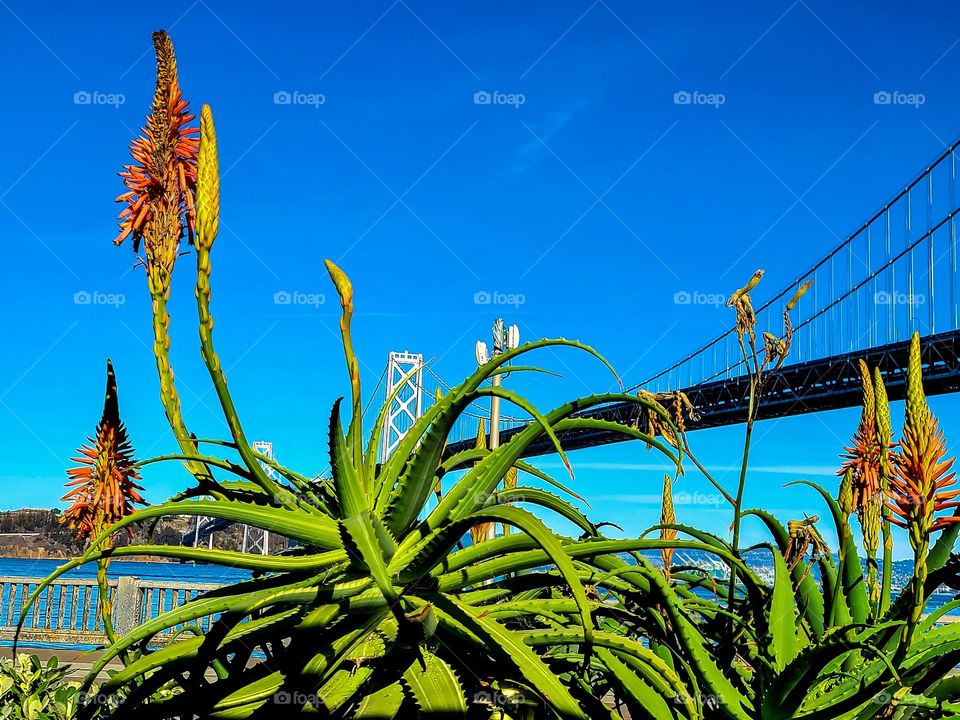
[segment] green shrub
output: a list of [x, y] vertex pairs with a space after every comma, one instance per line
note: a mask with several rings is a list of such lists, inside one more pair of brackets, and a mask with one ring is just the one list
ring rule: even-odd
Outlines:
[[8, 658], [0, 658], [0, 720], [70, 720], [75, 717], [81, 698], [80, 683], [65, 681], [70, 666], [60, 666], [56, 657], [50, 657], [45, 666], [36, 655], [18, 654], [15, 660]]

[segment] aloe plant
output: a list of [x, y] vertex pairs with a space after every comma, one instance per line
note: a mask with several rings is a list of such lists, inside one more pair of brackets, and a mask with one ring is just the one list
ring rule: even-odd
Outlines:
[[[572, 347], [605, 361], [594, 349], [570, 339], [540, 340], [499, 355], [435, 402], [405, 436], [394, 454], [377, 464], [389, 397], [364, 442], [359, 365], [352, 346], [353, 286], [332, 261], [326, 266], [341, 302], [340, 328], [350, 390], [347, 420], [337, 399], [329, 415], [330, 478], [315, 482], [258, 454], [246, 439], [215, 350], [211, 304], [211, 255], [220, 219], [218, 158], [212, 111], [202, 107], [195, 208], [196, 291], [201, 351], [232, 438], [223, 442], [189, 438], [179, 454], [140, 462], [184, 462], [199, 480], [197, 486], [173, 500], [138, 511], [98, 533], [82, 556], [62, 567], [34, 592], [32, 601], [56, 577], [78, 565], [116, 557], [155, 556], [222, 564], [252, 570], [252, 580], [218, 589], [143, 624], [107, 647], [86, 681], [87, 689], [112, 659], [129, 652], [130, 660], [100, 690], [119, 694], [118, 717], [135, 707], [147, 717], [244, 717], [287, 703], [349, 717], [447, 716], [501, 709], [520, 717], [526, 708], [561, 717], [588, 718], [604, 706], [579, 682], [582, 667], [602, 666], [614, 678], [627, 666], [640, 665], [648, 675], [669, 676], [672, 691], [686, 687], [665, 662], [636, 639], [607, 633], [599, 619], [626, 611], [607, 604], [592, 584], [618, 551], [660, 547], [656, 541], [608, 541], [569, 500], [577, 494], [521, 459], [528, 446], [546, 435], [567, 464], [557, 433], [567, 430], [612, 430], [653, 445], [679, 467], [680, 453], [638, 428], [581, 417], [577, 413], [610, 402], [630, 402], [662, 416], [663, 424], [679, 436], [668, 415], [655, 402], [622, 393], [606, 393], [578, 399], [542, 413], [517, 392], [484, 383], [509, 362], [514, 374], [538, 371], [522, 361], [541, 348]], [[199, 515], [244, 523], [289, 537], [300, 545], [297, 551], [278, 557], [160, 545], [112, 547], [109, 538], [124, 527], [170, 515]], [[534, 419], [517, 437], [494, 451], [478, 448], [445, 457], [447, 437], [470, 404], [491, 395], [515, 404]], [[157, 633], [210, 616], [216, 619], [210, 630], [154, 650], [150, 646]], [[462, 549], [460, 542], [480, 522], [512, 527], [512, 534]], [[584, 538], [558, 536], [530, 507], [575, 523]], [[198, 450], [226, 448], [237, 454], [236, 462]], [[184, 419], [165, 406], [176, 434]], [[165, 363], [159, 363], [162, 384], [174, 382]], [[440, 501], [427, 512], [427, 502], [439, 486]], [[543, 486], [512, 480], [517, 472]], [[264, 464], [272, 466], [280, 480], [265, 472]], [[167, 319], [154, 328], [166, 333]]]

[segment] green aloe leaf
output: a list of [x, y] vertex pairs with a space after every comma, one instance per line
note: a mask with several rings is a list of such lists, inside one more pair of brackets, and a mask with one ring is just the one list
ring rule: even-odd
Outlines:
[[479, 641], [502, 660], [516, 667], [523, 676], [551, 705], [565, 720], [588, 720], [587, 716], [565, 686], [550, 668], [524, 642], [519, 636], [493, 619], [480, 617], [477, 610], [450, 597], [434, 596], [428, 598], [438, 613], [440, 625], [453, 635]]
[[447, 663], [437, 656], [426, 650], [422, 650], [421, 657], [412, 663], [403, 674], [403, 682], [426, 717], [441, 717], [446, 718], [465, 717], [467, 709], [463, 690], [455, 673]]
[[797, 638], [796, 618], [797, 614], [791, 576], [781, 553], [773, 549], [775, 574], [769, 611], [768, 624], [770, 635], [769, 646], [774, 665], [778, 671], [782, 671], [796, 656], [799, 651], [799, 644]]
[[[824, 598], [818, 586], [814, 576], [806, 562], [801, 561], [796, 563], [791, 571], [792, 578], [797, 595], [797, 604], [804, 618], [809, 624], [815, 636], [819, 637], [823, 635], [825, 629]], [[772, 535], [781, 554], [786, 552], [789, 542], [789, 533], [775, 517], [766, 511], [758, 509], [748, 509], [743, 512], [744, 516], [752, 515], [760, 519], [766, 526]]]
[[402, 684], [398, 681], [369, 692], [364, 695], [353, 715], [354, 720], [391, 720], [397, 716], [405, 697]]
[[858, 552], [847, 522], [835, 499], [825, 490], [813, 482], [801, 480], [786, 485], [805, 485], [812, 488], [819, 493], [828, 506], [835, 524], [837, 535], [841, 542], [839, 551], [840, 561], [840, 573], [842, 596], [844, 603], [849, 610], [852, 621], [856, 623], [865, 623], [870, 615], [870, 608]]

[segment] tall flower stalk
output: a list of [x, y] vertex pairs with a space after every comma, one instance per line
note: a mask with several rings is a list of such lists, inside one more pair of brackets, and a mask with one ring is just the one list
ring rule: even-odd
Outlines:
[[219, 230], [220, 193], [219, 158], [213, 115], [209, 104], [201, 107], [201, 135], [197, 166], [198, 181], [197, 186], [196, 220], [197, 230], [195, 245], [197, 264], [197, 277], [195, 290], [198, 312], [201, 355], [207, 368], [236, 448], [253, 481], [269, 494], [277, 496], [279, 488], [266, 473], [260, 460], [247, 440], [234, 404], [228, 390], [226, 378], [213, 341], [214, 322], [211, 309], [211, 252]]
[[[142, 134], [131, 143], [130, 150], [134, 162], [119, 172], [127, 190], [115, 200], [126, 205], [120, 215], [120, 231], [114, 242], [119, 245], [129, 238], [135, 253], [144, 252], [140, 262], [144, 265], [152, 304], [153, 345], [160, 385], [161, 400], [169, 423], [184, 455], [195, 456], [198, 451], [184, 422], [170, 358], [169, 314], [167, 308], [173, 271], [184, 236], [193, 243], [196, 218], [194, 199], [197, 181], [198, 129], [190, 124], [195, 118], [189, 111], [178, 82], [177, 64], [172, 41], [164, 31], [152, 34], [157, 63], [155, 95]], [[208, 470], [199, 462], [191, 460], [186, 464], [199, 483], [211, 492], [214, 484]]]
[[[677, 521], [672, 486], [672, 478], [669, 473], [665, 473], [663, 482], [660, 523], [660, 537], [662, 541], [668, 542], [677, 539], [678, 530], [674, 526]], [[671, 572], [672, 559], [675, 551], [674, 547], [666, 545], [660, 549], [663, 566], [664, 576], [669, 580]]]
[[916, 626], [922, 615], [925, 605], [925, 586], [928, 574], [927, 561], [931, 535], [960, 520], [957, 516], [936, 516], [940, 511], [960, 506], [960, 502], [954, 501], [960, 491], [945, 489], [955, 484], [955, 474], [951, 471], [954, 459], [946, 457], [946, 445], [937, 420], [928, 407], [922, 385], [921, 355], [919, 335], [914, 333], [910, 345], [907, 373], [905, 420], [898, 451], [893, 458], [893, 472], [889, 480], [887, 505], [893, 514], [891, 521], [907, 530], [909, 541], [914, 552], [913, 599], [913, 612], [903, 632], [903, 650], [908, 649]]
[[[470, 532], [472, 543], [477, 544], [482, 542], [487, 539], [491, 522], [481, 522], [471, 527]], [[479, 450], [483, 450], [487, 449], [487, 439], [485, 423], [482, 417], [478, 423], [478, 428], [475, 443], [475, 449]]]
[[[739, 479], [733, 506], [734, 513], [732, 525], [732, 548], [735, 553], [739, 551], [741, 523], [743, 511], [743, 501], [753, 430], [758, 414], [760, 397], [767, 371], [779, 369], [789, 353], [793, 335], [790, 313], [812, 284], [810, 280], [800, 286], [785, 307], [783, 315], [785, 333], [780, 338], [766, 331], [762, 335], [764, 353], [762, 361], [758, 350], [756, 330], [757, 321], [750, 294], [760, 281], [764, 272], [758, 269], [744, 286], [731, 295], [726, 304], [737, 312], [735, 329], [749, 382], [748, 406]], [[737, 581], [737, 570], [732, 569], [728, 592], [728, 603], [732, 607], [734, 600]]]
[[[888, 398], [882, 375], [876, 366], [873, 371], [873, 383], [876, 408], [876, 423], [877, 439], [880, 450], [880, 477], [881, 499], [886, 497], [889, 486], [889, 481], [892, 471], [892, 428]], [[893, 541], [891, 529], [891, 513], [885, 502], [881, 502], [883, 550], [883, 562], [880, 601], [878, 611], [881, 618], [886, 612], [890, 605], [893, 559]]]
[[872, 611], [877, 614], [880, 605], [881, 591], [877, 558], [882, 520], [881, 447], [877, 426], [877, 406], [873, 377], [865, 361], [861, 359], [859, 363], [863, 401], [860, 422], [854, 434], [850, 447], [845, 448], [844, 460], [838, 474], [849, 477], [851, 510], [856, 513], [861, 526], [867, 569], [867, 588]]
[[[143, 488], [137, 484], [139, 477], [136, 467], [133, 448], [119, 414], [117, 383], [112, 363], [108, 359], [106, 388], [102, 415], [94, 436], [78, 449], [79, 456], [71, 459], [79, 465], [67, 471], [69, 490], [61, 500], [72, 502], [61, 518], [61, 522], [75, 533], [77, 538], [87, 543], [93, 538], [101, 535], [108, 527], [134, 513], [134, 504], [146, 504], [139, 492]], [[107, 576], [109, 557], [98, 559], [97, 583], [105, 633], [112, 644], [116, 639], [112, 622], [112, 609]], [[114, 539], [111, 534], [103, 543], [104, 548], [113, 547]]]

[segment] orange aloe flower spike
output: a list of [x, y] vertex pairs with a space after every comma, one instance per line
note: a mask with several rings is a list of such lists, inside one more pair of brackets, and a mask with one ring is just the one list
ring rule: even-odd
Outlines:
[[74, 531], [79, 539], [88, 541], [110, 525], [133, 513], [135, 504], [146, 504], [139, 492], [143, 489], [136, 481], [140, 479], [135, 466], [133, 448], [119, 414], [116, 379], [112, 363], [107, 360], [107, 380], [103, 412], [94, 437], [78, 449], [79, 456], [71, 459], [79, 465], [67, 471], [69, 490], [62, 499], [73, 503], [62, 515], [61, 522]]

